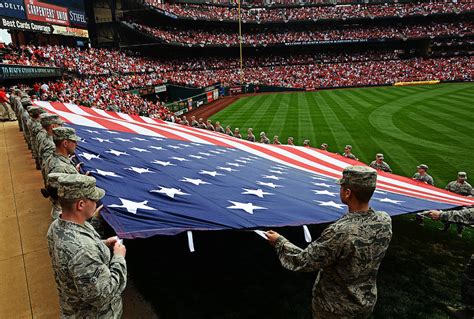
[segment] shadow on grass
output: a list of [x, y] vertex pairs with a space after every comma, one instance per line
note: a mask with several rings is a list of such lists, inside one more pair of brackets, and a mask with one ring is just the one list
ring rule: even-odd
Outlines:
[[[283, 319], [293, 318], [302, 319], [311, 318], [311, 289], [316, 274], [296, 273], [287, 271], [281, 267], [272, 248], [262, 239], [252, 232], [204, 232], [194, 234], [196, 253], [188, 253], [186, 235], [127, 241], [129, 274], [140, 292], [153, 306], [161, 319], [202, 319], [266, 318]], [[372, 318], [447, 318], [437, 305], [459, 303], [459, 276], [472, 251], [474, 238], [471, 229], [465, 230], [464, 239], [457, 239], [453, 228], [450, 233], [443, 233], [437, 229], [442, 225], [429, 221], [424, 228], [412, 223], [413, 216], [399, 216], [393, 220], [394, 237], [380, 270], [378, 282], [379, 299]], [[300, 246], [305, 247], [302, 227], [278, 229], [281, 233]], [[325, 226], [311, 226], [311, 232], [316, 239]]]

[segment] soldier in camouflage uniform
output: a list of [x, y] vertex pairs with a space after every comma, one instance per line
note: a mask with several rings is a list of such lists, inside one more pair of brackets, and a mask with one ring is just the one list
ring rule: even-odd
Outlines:
[[[79, 174], [77, 167], [73, 165], [69, 157], [74, 154], [79, 138], [73, 128], [65, 127], [57, 127], [53, 129], [53, 140], [56, 146], [56, 150], [49, 158], [46, 162], [44, 171], [46, 176], [48, 177], [46, 183], [46, 191], [51, 187], [50, 182], [50, 177], [56, 173], [75, 174]], [[58, 218], [61, 210], [59, 202], [50, 195], [50, 199], [52, 203], [52, 208], [51, 215], [52, 219]], [[46, 197], [51, 194], [49, 191], [44, 192], [42, 189], [42, 194]]]
[[[464, 271], [461, 277], [461, 297], [465, 307], [464, 309], [457, 309], [447, 306], [447, 311], [451, 318], [467, 318], [471, 319], [474, 318], [474, 256], [473, 254], [465, 267]], [[443, 211], [431, 210], [427, 216], [432, 218], [434, 220], [440, 220], [443, 222], [447, 222], [459, 224], [461, 223], [467, 225], [474, 225], [474, 206], [466, 207], [460, 210], [451, 210]]]
[[[65, 174], [58, 178], [58, 188], [57, 192], [62, 209], [62, 216], [51, 223], [47, 235], [48, 247], [59, 295], [61, 318], [120, 318], [122, 314], [122, 302], [121, 295], [125, 288], [127, 279], [127, 268], [125, 260], [126, 248], [114, 237], [102, 241], [98, 234], [86, 220], [90, 218], [96, 213], [96, 202], [104, 196], [105, 190], [96, 187], [96, 182], [94, 178], [78, 174]], [[111, 257], [111, 248], [114, 253]]]
[[46, 162], [49, 158], [54, 153], [56, 148], [52, 136], [52, 129], [59, 126], [63, 124], [62, 120], [55, 114], [44, 113], [40, 117], [41, 124], [43, 129], [39, 131], [36, 137], [36, 142], [35, 144], [37, 148], [39, 161], [41, 166], [42, 173], [44, 178], [46, 178], [45, 172], [45, 168]]
[[417, 166], [417, 173], [414, 174], [412, 178], [413, 179], [418, 181], [423, 182], [430, 185], [434, 185], [434, 181], [432, 177], [428, 174], [427, 175], [428, 166], [424, 164], [421, 164]]
[[320, 238], [313, 242], [304, 250], [296, 246], [274, 231], [265, 232], [270, 244], [274, 245], [281, 264], [286, 268], [293, 271], [314, 272], [319, 272], [313, 287], [313, 298], [312, 302], [313, 318], [367, 318], [372, 312], [376, 302], [377, 296], [376, 280], [379, 267], [391, 240], [392, 232], [391, 219], [387, 213], [374, 211], [369, 205], [369, 201], [376, 188], [377, 172], [369, 167], [357, 166], [351, 166], [343, 170], [343, 177], [337, 182], [341, 185], [340, 194], [341, 201], [348, 206], [348, 212], [341, 218], [324, 230]]
[[292, 137], [288, 137], [287, 141], [287, 145], [291, 145], [294, 146], [294, 138]]
[[256, 138], [254, 134], [253, 133], [253, 128], [248, 128], [247, 133], [247, 140], [251, 142], [255, 142], [256, 140]]
[[303, 147], [305, 147], [309, 148], [310, 146], [310, 140], [309, 139], [305, 139], [303, 142]]
[[328, 149], [328, 144], [327, 143], [323, 143], [320, 145], [320, 149], [324, 151], [327, 151]]
[[376, 160], [372, 161], [369, 166], [377, 170], [382, 170], [382, 171], [391, 173], [392, 171], [389, 165], [385, 162], [384, 161], [384, 155], [380, 153], [379, 153], [377, 154], [376, 155]]
[[74, 155], [79, 139], [74, 129], [69, 127], [57, 127], [52, 129], [53, 137], [53, 141], [55, 145], [55, 151], [46, 162], [45, 174], [48, 175], [51, 173], [79, 174], [77, 167], [70, 161], [70, 156]]
[[47, 112], [45, 110], [39, 107], [28, 106], [28, 111], [30, 115], [27, 120], [23, 131], [28, 144], [32, 152], [32, 155], [35, 160], [37, 170], [41, 169], [39, 161], [38, 151], [36, 145], [34, 142], [36, 138], [35, 138], [38, 133], [42, 128], [40, 121], [40, 115]]
[[[458, 176], [457, 180], [452, 182], [448, 183], [445, 189], [451, 192], [464, 196], [470, 196], [472, 191], [472, 187], [467, 181], [467, 172], [458, 172]], [[462, 233], [465, 226], [461, 223], [457, 223], [457, 233], [458, 237], [462, 237]], [[444, 222], [444, 226], [442, 230], [444, 231], [448, 231], [451, 225], [451, 222]]]
[[354, 160], [358, 160], [358, 159], [352, 152], [352, 146], [350, 145], [346, 145], [344, 149], [344, 153], [342, 155], [347, 158], [353, 159]]

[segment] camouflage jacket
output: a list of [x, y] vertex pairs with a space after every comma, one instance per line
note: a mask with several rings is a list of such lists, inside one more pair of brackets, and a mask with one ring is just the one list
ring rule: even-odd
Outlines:
[[474, 224], [474, 206], [470, 206], [472, 207], [465, 207], [460, 210], [451, 210], [443, 211], [440, 216], [440, 218], [442, 221], [472, 225]]
[[75, 167], [72, 163], [70, 159], [66, 157], [61, 154], [54, 152], [49, 158], [46, 162], [45, 168], [45, 172], [46, 176], [51, 173], [59, 173], [74, 174], [78, 174], [78, 172]]
[[314, 318], [364, 318], [369, 316], [373, 310], [377, 297], [376, 279], [379, 267], [390, 242], [392, 234], [391, 220], [388, 214], [384, 212], [376, 212], [371, 209], [369, 211], [348, 213], [324, 230], [320, 238], [313, 242], [304, 250], [294, 245], [282, 236], [278, 238], [275, 248], [283, 266], [291, 271], [319, 272], [313, 287], [313, 297], [312, 306]]
[[42, 130], [37, 134], [36, 139], [36, 145], [38, 153], [38, 155], [43, 162], [49, 159], [50, 156], [54, 153], [56, 148], [51, 135], [50, 137], [45, 130]]
[[354, 154], [350, 153], [349, 154], [345, 153], [342, 154], [342, 155], [347, 158], [355, 160], [357, 160], [357, 158]]
[[387, 163], [383, 161], [381, 164], [377, 163], [377, 161], [372, 161], [369, 166], [377, 170], [381, 170], [385, 172], [389, 172], [391, 173], [392, 171], [390, 167]]
[[456, 181], [451, 181], [453, 182], [448, 183], [446, 187], [444, 188], [447, 190], [454, 193], [465, 196], [468, 196], [472, 194], [472, 187], [469, 183], [465, 182], [461, 184]]
[[122, 311], [122, 305], [121, 294], [125, 289], [127, 277], [127, 269], [124, 257], [117, 255], [111, 256], [110, 250], [99, 237], [97, 233], [89, 223], [82, 225], [60, 219], [56, 219], [50, 226], [47, 234], [48, 242], [48, 247], [59, 295], [60, 303], [61, 318], [120, 318]]
[[428, 183], [426, 184], [434, 185], [434, 181], [432, 177], [431, 176], [427, 174], [423, 175], [418, 174], [420, 173], [415, 173], [412, 178], [418, 181]]

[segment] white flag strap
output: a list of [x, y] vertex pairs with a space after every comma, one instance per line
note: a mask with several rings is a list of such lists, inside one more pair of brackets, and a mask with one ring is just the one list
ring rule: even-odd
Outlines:
[[308, 243], [312, 242], [312, 237], [310, 232], [307, 226], [305, 225], [303, 225], [303, 226], [305, 241]]
[[192, 231], [187, 231], [188, 246], [190, 251], [191, 252], [195, 252], [195, 249], [194, 244]]

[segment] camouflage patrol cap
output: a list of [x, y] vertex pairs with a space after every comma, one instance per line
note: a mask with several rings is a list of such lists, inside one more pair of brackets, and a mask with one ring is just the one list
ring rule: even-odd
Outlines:
[[422, 169], [424, 169], [426, 172], [428, 170], [428, 166], [424, 164], [421, 164], [417, 166], [417, 168]]
[[59, 115], [55, 114], [48, 113], [44, 113], [43, 115], [42, 113], [40, 117], [41, 125], [45, 126], [55, 124], [63, 124], [63, 122], [60, 118]]
[[36, 117], [41, 114], [46, 113], [47, 113], [43, 108], [35, 106], [29, 106], [28, 105], [27, 110], [31, 115], [32, 117]]
[[57, 128], [53, 128], [52, 133], [53, 131], [53, 140], [56, 141], [69, 140], [77, 142], [79, 139], [74, 128], [66, 127], [55, 127]]
[[369, 187], [376, 188], [377, 171], [367, 166], [348, 166], [343, 170], [343, 174], [341, 179], [337, 180], [337, 184], [347, 186], [354, 186]]
[[320, 147], [325, 149], [329, 146], [328, 145], [327, 143], [322, 143]]
[[92, 177], [80, 174], [66, 174], [58, 178], [58, 197], [65, 199], [74, 200], [83, 198], [87, 198], [94, 201], [97, 201], [104, 197], [105, 193], [103, 189], [96, 187], [96, 179]]
[[49, 186], [57, 189], [59, 186], [59, 178], [65, 176], [69, 174], [63, 173], [51, 173], [47, 175], [47, 185]]
[[351, 145], [347, 145], [346, 144], [345, 149], [350, 149], [351, 151], [352, 147]]
[[384, 159], [384, 155], [382, 153], [378, 153], [377, 155], [376, 153], [376, 158]]
[[461, 179], [467, 179], [467, 173], [465, 172], [458, 172], [458, 177]]

